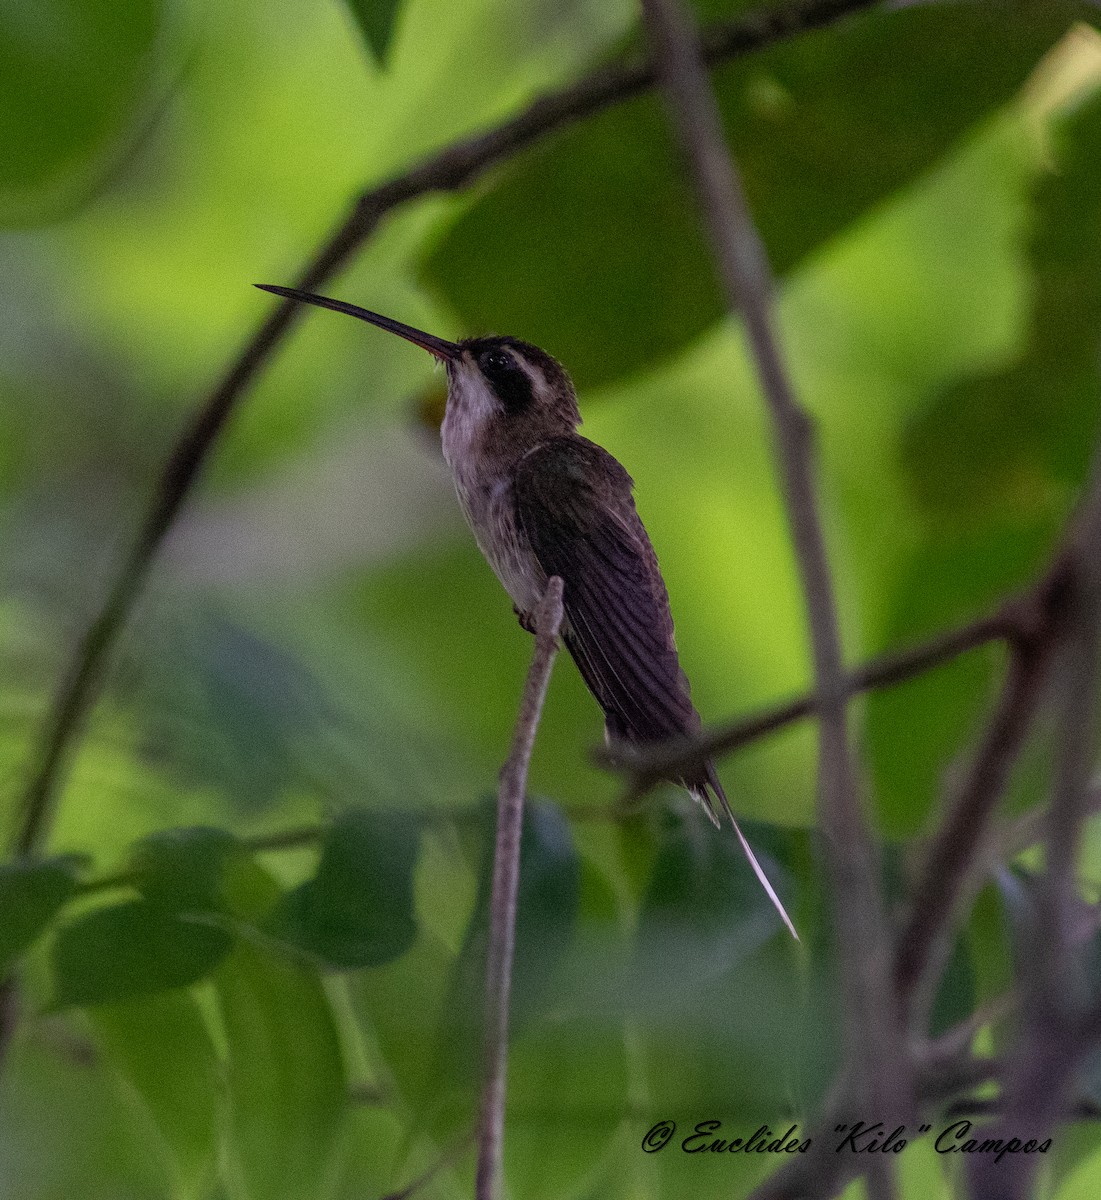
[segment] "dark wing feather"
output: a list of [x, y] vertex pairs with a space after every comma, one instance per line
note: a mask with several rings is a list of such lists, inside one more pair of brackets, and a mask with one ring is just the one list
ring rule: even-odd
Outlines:
[[668, 599], [652, 546], [633, 505], [631, 477], [609, 453], [585, 439], [577, 436], [551, 439], [524, 459], [517, 473], [514, 491], [518, 521], [544, 573], [563, 578], [565, 614], [569, 625], [564, 639], [585, 681], [604, 710], [610, 736], [638, 742], [658, 741], [688, 732], [699, 725], [677, 657]]
[[[567, 629], [563, 637], [587, 685], [605, 711], [609, 736], [636, 742], [658, 741], [693, 731], [699, 723], [677, 655], [668, 598], [652, 546], [633, 505], [631, 477], [609, 453], [576, 435], [548, 440], [520, 462], [514, 487], [517, 520], [546, 576], [561, 576]], [[684, 783], [718, 826], [716, 799], [728, 816], [752, 868], [792, 935], [798, 937], [788, 914], [736, 822], [713, 766], [709, 763]]]

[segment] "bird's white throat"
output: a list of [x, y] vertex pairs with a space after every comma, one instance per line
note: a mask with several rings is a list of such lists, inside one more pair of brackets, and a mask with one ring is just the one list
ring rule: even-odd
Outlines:
[[443, 455], [458, 483], [461, 474], [468, 474], [478, 457], [483, 437], [487, 426], [502, 415], [502, 405], [481, 372], [458, 362], [449, 371], [448, 396], [441, 434]]

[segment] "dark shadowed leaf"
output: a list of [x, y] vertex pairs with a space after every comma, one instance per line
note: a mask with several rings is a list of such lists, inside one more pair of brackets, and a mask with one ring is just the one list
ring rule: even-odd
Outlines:
[[[640, 916], [636, 946], [634, 1002], [639, 1010], [679, 1005], [706, 979], [721, 975], [760, 947], [782, 927], [781, 921], [749, 865], [731, 829], [716, 830], [694, 810], [684, 817], [669, 812], [662, 840]], [[742, 827], [771, 882], [788, 907], [791, 903], [788, 875], [768, 852], [769, 844], [780, 845], [781, 834], [751, 821]]]
[[[507, 332], [532, 340], [561, 357], [581, 385], [590, 387], [629, 373], [678, 349], [717, 320], [723, 310], [691, 195], [666, 131], [666, 118], [657, 99], [647, 96], [562, 133], [523, 157], [460, 217], [427, 259], [427, 276], [472, 332]], [[738, 157], [751, 203], [775, 269], [784, 274], [884, 198], [930, 167], [975, 121], [1012, 97], [1043, 54], [1069, 26], [1068, 9], [1049, 0], [930, 6], [861, 15], [722, 69], [714, 76], [732, 149]]]
[[317, 971], [276, 957], [243, 942], [216, 973], [215, 986], [228, 1049], [228, 1090], [232, 1128], [230, 1155], [249, 1200], [310, 1200], [325, 1193], [326, 1166], [340, 1131], [340, 1119], [346, 1104], [346, 1081], [335, 1021]]
[[413, 874], [419, 846], [420, 826], [415, 817], [407, 813], [354, 811], [344, 815], [326, 832], [317, 874], [287, 895], [268, 925], [270, 932], [337, 968], [377, 967], [404, 953], [415, 940], [417, 929], [413, 908]]
[[17, 861], [0, 866], [0, 977], [4, 976], [13, 963], [41, 934], [77, 888], [76, 871], [80, 861], [71, 856], [40, 861]]
[[0, 5], [0, 156], [0, 225], [33, 223], [54, 218], [83, 197], [103, 176], [125, 130], [130, 126], [152, 71], [152, 55], [163, 6], [156, 0], [49, 0], [32, 6], [8, 1]]
[[269, 910], [278, 899], [279, 889], [268, 873], [257, 864], [245, 846], [230, 832], [212, 827], [196, 826], [166, 830], [149, 836], [137, 844], [131, 857], [135, 887], [150, 900], [178, 913], [214, 913], [254, 920]]
[[109, 1004], [192, 984], [210, 973], [231, 947], [233, 939], [226, 930], [204, 922], [182, 916], [161, 905], [140, 899], [94, 910], [61, 928], [53, 948], [54, 1006]]
[[961, 937], [956, 940], [938, 988], [930, 1018], [931, 1034], [935, 1037], [970, 1016], [975, 1009], [977, 996], [975, 972], [967, 939]]
[[536, 1016], [563, 955], [574, 938], [581, 892], [581, 863], [569, 823], [556, 805], [545, 802], [534, 802], [526, 808], [521, 856], [512, 1001], [515, 1018], [520, 1024]]
[[185, 827], [160, 832], [142, 840], [135, 848], [131, 861], [137, 886], [149, 899], [180, 910], [220, 910], [222, 906], [222, 882], [226, 862], [239, 848], [239, 841], [230, 832], [208, 827]]
[[[523, 824], [510, 1022], [516, 1036], [546, 1013], [551, 981], [574, 935], [580, 892], [581, 866], [568, 822], [554, 804], [537, 801], [526, 805]], [[480, 1056], [494, 851], [495, 803], [486, 802], [481, 830], [482, 860], [479, 893], [466, 938], [454, 968], [450, 1002], [446, 1007], [439, 1032], [440, 1054], [445, 1073], [470, 1083], [476, 1077]]]
[[[747, 864], [730, 829], [715, 830], [698, 811], [668, 815], [638, 924], [629, 1009], [645, 1055], [651, 1122], [677, 1112], [687, 1134], [696, 1120], [749, 1123], [745, 1137], [759, 1124], [793, 1116], [812, 1104], [824, 1085], [835, 1042], [829, 927], [804, 915], [819, 911], [821, 895], [801, 896], [793, 908], [789, 872], [779, 864], [809, 857], [807, 835], [747, 822], [745, 832], [800, 928], [801, 943], [792, 941]], [[754, 1171], [750, 1160], [724, 1163], [730, 1190], [739, 1195]], [[674, 1179], [676, 1168], [663, 1169], [662, 1195], [688, 1194], [687, 1185]]]
[[361, 31], [367, 45], [378, 64], [384, 67], [396, 24], [401, 0], [346, 0]]

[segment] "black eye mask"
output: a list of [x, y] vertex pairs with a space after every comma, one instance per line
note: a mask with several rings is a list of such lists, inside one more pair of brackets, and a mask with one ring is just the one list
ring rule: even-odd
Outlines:
[[502, 349], [491, 349], [482, 353], [478, 360], [480, 368], [508, 413], [514, 416], [526, 409], [533, 403], [533, 392], [530, 378], [511, 353]]

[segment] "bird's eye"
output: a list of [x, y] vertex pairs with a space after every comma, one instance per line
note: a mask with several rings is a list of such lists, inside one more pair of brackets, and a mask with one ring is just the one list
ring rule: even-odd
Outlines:
[[502, 350], [490, 350], [483, 355], [482, 364], [484, 369], [491, 372], [497, 372], [508, 371], [514, 367], [514, 361], [508, 353]]

